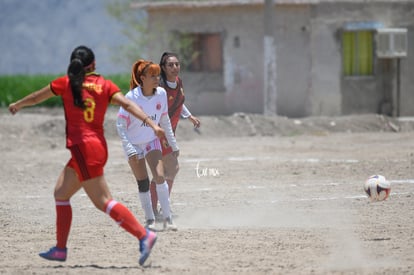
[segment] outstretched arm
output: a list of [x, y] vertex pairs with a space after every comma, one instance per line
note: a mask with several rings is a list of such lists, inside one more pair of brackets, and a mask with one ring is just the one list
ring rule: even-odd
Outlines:
[[152, 119], [147, 119], [149, 118], [147, 114], [137, 105], [133, 102], [125, 97], [121, 92], [115, 94], [112, 98], [112, 103], [115, 104], [120, 105], [128, 112], [137, 118], [143, 121], [149, 125], [154, 131], [157, 137], [161, 138], [165, 134], [163, 129], [152, 121]]
[[8, 108], [11, 113], [14, 114], [18, 112], [21, 109], [25, 107], [32, 106], [42, 102], [54, 96], [54, 94], [51, 90], [49, 84], [41, 89], [34, 92], [17, 101], [10, 104]]

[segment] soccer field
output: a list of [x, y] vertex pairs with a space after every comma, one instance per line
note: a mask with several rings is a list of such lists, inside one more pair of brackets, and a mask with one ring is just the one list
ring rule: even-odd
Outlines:
[[[4, 192], [0, 193], [1, 254], [0, 274], [266, 274], [414, 274], [414, 152], [413, 131], [391, 132], [362, 131], [358, 132], [312, 130], [296, 135], [270, 135], [271, 129], [266, 129], [266, 135], [237, 135], [238, 121], [223, 128], [216, 117], [201, 117], [202, 123], [201, 134], [190, 135], [182, 129], [191, 127], [190, 123], [182, 121], [177, 136], [180, 152], [180, 170], [170, 197], [178, 232], [158, 232], [159, 237], [145, 268], [138, 265], [138, 242], [120, 228], [106, 215], [95, 209], [83, 191], [72, 198], [73, 220], [68, 246], [68, 259], [65, 263], [49, 262], [42, 259], [36, 254], [55, 245], [55, 215], [53, 190], [58, 174], [69, 158], [69, 153], [65, 148], [63, 116], [59, 110], [49, 110], [35, 111], [31, 110], [12, 116], [4, 111], [0, 113], [0, 146], [1, 154], [0, 183]], [[113, 197], [128, 206], [139, 219], [144, 220], [137, 193], [137, 186], [122, 152], [121, 144], [113, 129], [108, 129], [109, 159], [106, 168], [106, 175]], [[372, 174], [383, 174], [391, 183], [391, 194], [387, 201], [370, 203], [363, 190], [364, 180]], [[261, 125], [256, 122], [255, 129], [261, 129]]]

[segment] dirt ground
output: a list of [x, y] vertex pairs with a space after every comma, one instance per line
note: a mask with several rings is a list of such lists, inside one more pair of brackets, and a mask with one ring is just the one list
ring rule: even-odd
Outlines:
[[[202, 126], [199, 132], [194, 131], [189, 121], [182, 121], [176, 134], [181, 151], [180, 159], [181, 169], [175, 183], [171, 199], [176, 223], [180, 229], [176, 232], [159, 232], [157, 243], [145, 267], [138, 266], [138, 242], [114, 223], [108, 216], [95, 209], [83, 191], [72, 197], [73, 223], [68, 245], [68, 259], [65, 263], [51, 262], [41, 259], [37, 254], [55, 244], [55, 217], [53, 190], [56, 178], [68, 159], [69, 153], [65, 148], [63, 115], [61, 110], [29, 109], [12, 116], [4, 108], [0, 113], [0, 185], [3, 191], [0, 195], [0, 274], [309, 274], [414, 274], [414, 171], [414, 122], [409, 119], [393, 119], [377, 115], [365, 115], [338, 117], [316, 117], [300, 119], [244, 114], [223, 117], [201, 116]], [[110, 109], [105, 123], [110, 156], [106, 168], [106, 175], [114, 198], [128, 206], [142, 222], [143, 214], [138, 201], [137, 188], [124, 156], [114, 126], [116, 109]], [[383, 202], [370, 203], [364, 194], [363, 183], [370, 174], [381, 174], [391, 181], [392, 190], [389, 199]]]

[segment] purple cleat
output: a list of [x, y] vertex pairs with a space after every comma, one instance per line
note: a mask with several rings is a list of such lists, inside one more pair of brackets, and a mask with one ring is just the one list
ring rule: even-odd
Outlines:
[[39, 253], [39, 256], [45, 259], [55, 261], [62, 261], [60, 262], [66, 261], [67, 253], [67, 248], [61, 249], [56, 247], [52, 247], [49, 251]]
[[146, 232], [147, 233], [145, 238], [141, 240], [140, 241], [140, 249], [141, 255], [139, 259], [139, 264], [142, 266], [149, 256], [154, 245], [157, 239], [157, 237], [155, 233], [147, 229]]

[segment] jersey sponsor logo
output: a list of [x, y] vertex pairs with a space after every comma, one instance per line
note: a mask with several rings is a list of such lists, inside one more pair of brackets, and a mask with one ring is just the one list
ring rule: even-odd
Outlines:
[[[151, 119], [151, 120], [156, 121], [157, 117], [156, 113], [155, 115], [149, 116]], [[146, 123], [142, 122], [141, 127], [149, 127], [148, 123]]]
[[103, 90], [102, 91], [102, 86], [101, 84], [89, 83], [84, 83], [83, 82], [82, 87], [85, 89], [89, 91], [93, 91], [99, 94], [101, 94]]
[[159, 110], [160, 110], [162, 105], [161, 104], [159, 101], [156, 105], [156, 109]]

